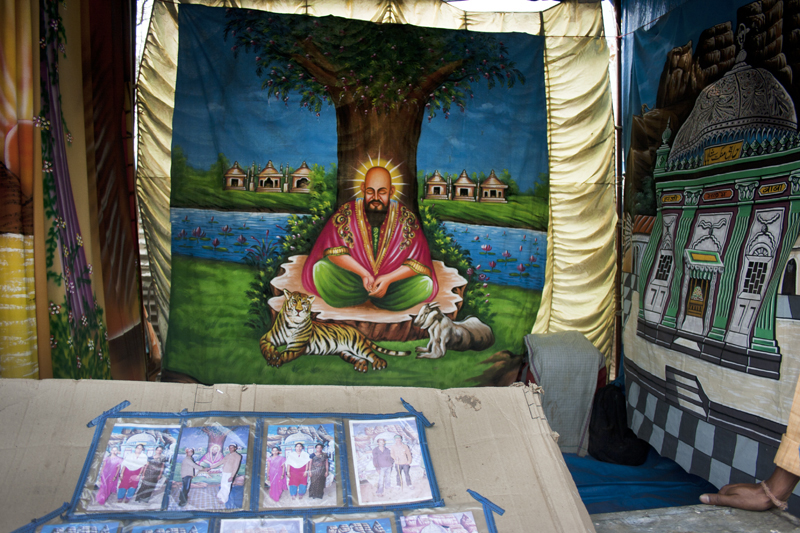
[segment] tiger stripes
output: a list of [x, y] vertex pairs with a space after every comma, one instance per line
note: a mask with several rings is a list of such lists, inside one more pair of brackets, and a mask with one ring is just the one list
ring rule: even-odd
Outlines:
[[[352, 326], [340, 324], [332, 324], [313, 321], [311, 317], [311, 305], [316, 297], [297, 292], [291, 293], [284, 289], [285, 301], [272, 327], [260, 340], [260, 349], [268, 364], [276, 368], [305, 354], [326, 355], [338, 355], [345, 361], [352, 364], [357, 371], [366, 372], [370, 363], [375, 371], [387, 367], [386, 361], [377, 356], [374, 352], [392, 356], [409, 356], [410, 352], [387, 350], [377, 345]], [[278, 352], [277, 347], [283, 345], [287, 346], [283, 352]]]

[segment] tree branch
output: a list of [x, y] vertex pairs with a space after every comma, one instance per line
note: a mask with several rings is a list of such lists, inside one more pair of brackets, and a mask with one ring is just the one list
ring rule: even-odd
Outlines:
[[420, 84], [418, 88], [408, 95], [423, 102], [427, 101], [429, 93], [442, 83], [458, 68], [465, 62], [462, 58], [458, 60], [443, 66], [434, 72], [426, 76], [426, 79], [424, 83]]

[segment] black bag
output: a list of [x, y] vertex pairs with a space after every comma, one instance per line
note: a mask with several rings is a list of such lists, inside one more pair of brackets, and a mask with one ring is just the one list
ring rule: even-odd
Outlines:
[[597, 460], [610, 463], [632, 466], [638, 466], [644, 463], [647, 457], [650, 447], [647, 442], [637, 437], [631, 429], [627, 427], [626, 406], [625, 396], [620, 388], [611, 384], [598, 390], [594, 398], [589, 427], [589, 438], [588, 453]]

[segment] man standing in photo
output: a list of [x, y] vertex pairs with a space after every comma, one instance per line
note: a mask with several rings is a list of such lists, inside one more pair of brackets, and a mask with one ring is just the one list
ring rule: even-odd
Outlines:
[[232, 484], [241, 464], [242, 456], [237, 452], [238, 446], [235, 444], [229, 444], [229, 453], [220, 462], [212, 466], [217, 466], [222, 463], [222, 471], [220, 483], [220, 489], [216, 497], [224, 504], [227, 503], [230, 495]]
[[185, 456], [181, 464], [182, 489], [180, 494], [179, 505], [182, 507], [186, 505], [193, 478], [200, 472], [208, 470], [193, 461], [194, 448], [186, 448], [185, 452]]
[[389, 476], [394, 463], [391, 451], [385, 447], [385, 439], [377, 439], [378, 446], [372, 450], [373, 460], [373, 464], [378, 474], [378, 481], [376, 495], [382, 495], [385, 489], [390, 485], [389, 481]]
[[409, 489], [414, 489], [410, 477], [410, 469], [412, 458], [412, 454], [410, 449], [404, 442], [403, 444], [402, 436], [396, 434], [394, 437], [394, 444], [391, 449], [391, 456], [394, 462], [397, 466], [397, 486], [401, 486], [401, 472], [404, 473], [406, 483]]

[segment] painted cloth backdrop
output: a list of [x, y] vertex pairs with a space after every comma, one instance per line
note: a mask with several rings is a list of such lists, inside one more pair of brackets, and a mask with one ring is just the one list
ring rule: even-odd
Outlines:
[[0, 319], [4, 329], [0, 337], [0, 376], [37, 378], [39, 374], [33, 256], [33, 188], [38, 158], [35, 152], [33, 127], [35, 91], [34, 82], [34, 54], [38, 25], [30, 0], [7, 2], [0, 12], [0, 26], [3, 36], [0, 48], [0, 140], [0, 245]]
[[[161, 329], [167, 336], [164, 369], [206, 381], [407, 385], [446, 387], [504, 383], [513, 378], [525, 332], [530, 331], [546, 286], [557, 271], [576, 277], [569, 295], [563, 284], [547, 292], [540, 328], [544, 331], [578, 325], [602, 348], [609, 348], [610, 301], [613, 266], [612, 231], [596, 231], [613, 221], [613, 191], [609, 187], [611, 124], [605, 65], [608, 56], [597, 6], [567, 5], [552, 13], [511, 17], [469, 14], [448, 23], [451, 6], [418, 3], [440, 29], [385, 22], [412, 22], [401, 9], [379, 12], [369, 21], [157, 3], [144, 57], [140, 94], [141, 128], [139, 186], [148, 244], [163, 311]], [[551, 72], [580, 67], [596, 84], [547, 83], [544, 65], [549, 59]], [[551, 236], [547, 221], [569, 219], [594, 228], [576, 247], [579, 235]], [[569, 214], [548, 204], [552, 194], [563, 195]], [[554, 305], [571, 296], [576, 313], [571, 316]], [[578, 121], [569, 101], [582, 100], [587, 113]], [[548, 140], [563, 135], [557, 154], [549, 154]], [[586, 206], [567, 197], [588, 190]], [[329, 2], [326, 13], [354, 16]], [[582, 167], [569, 160], [570, 152], [581, 152]], [[558, 161], [558, 182], [551, 180], [552, 160]], [[554, 29], [551, 39], [539, 35], [546, 27]], [[583, 61], [571, 62], [580, 47]]]
[[[724, 1], [683, 4], [654, 20], [640, 15], [654, 13], [636, 3], [626, 7], [630, 35], [625, 44], [632, 65], [626, 91], [626, 128], [631, 132], [627, 158], [625, 283], [627, 321], [624, 335], [630, 423], [634, 431], [664, 455], [719, 487], [730, 482], [750, 482], [767, 478], [773, 470], [772, 460], [785, 430], [800, 365], [796, 339], [800, 330], [796, 308], [798, 233], [800, 229], [800, 140], [797, 130], [798, 72], [800, 65], [797, 3], [772, 0], [754, 2]], [[790, 505], [797, 509], [799, 499], [793, 495]]]

